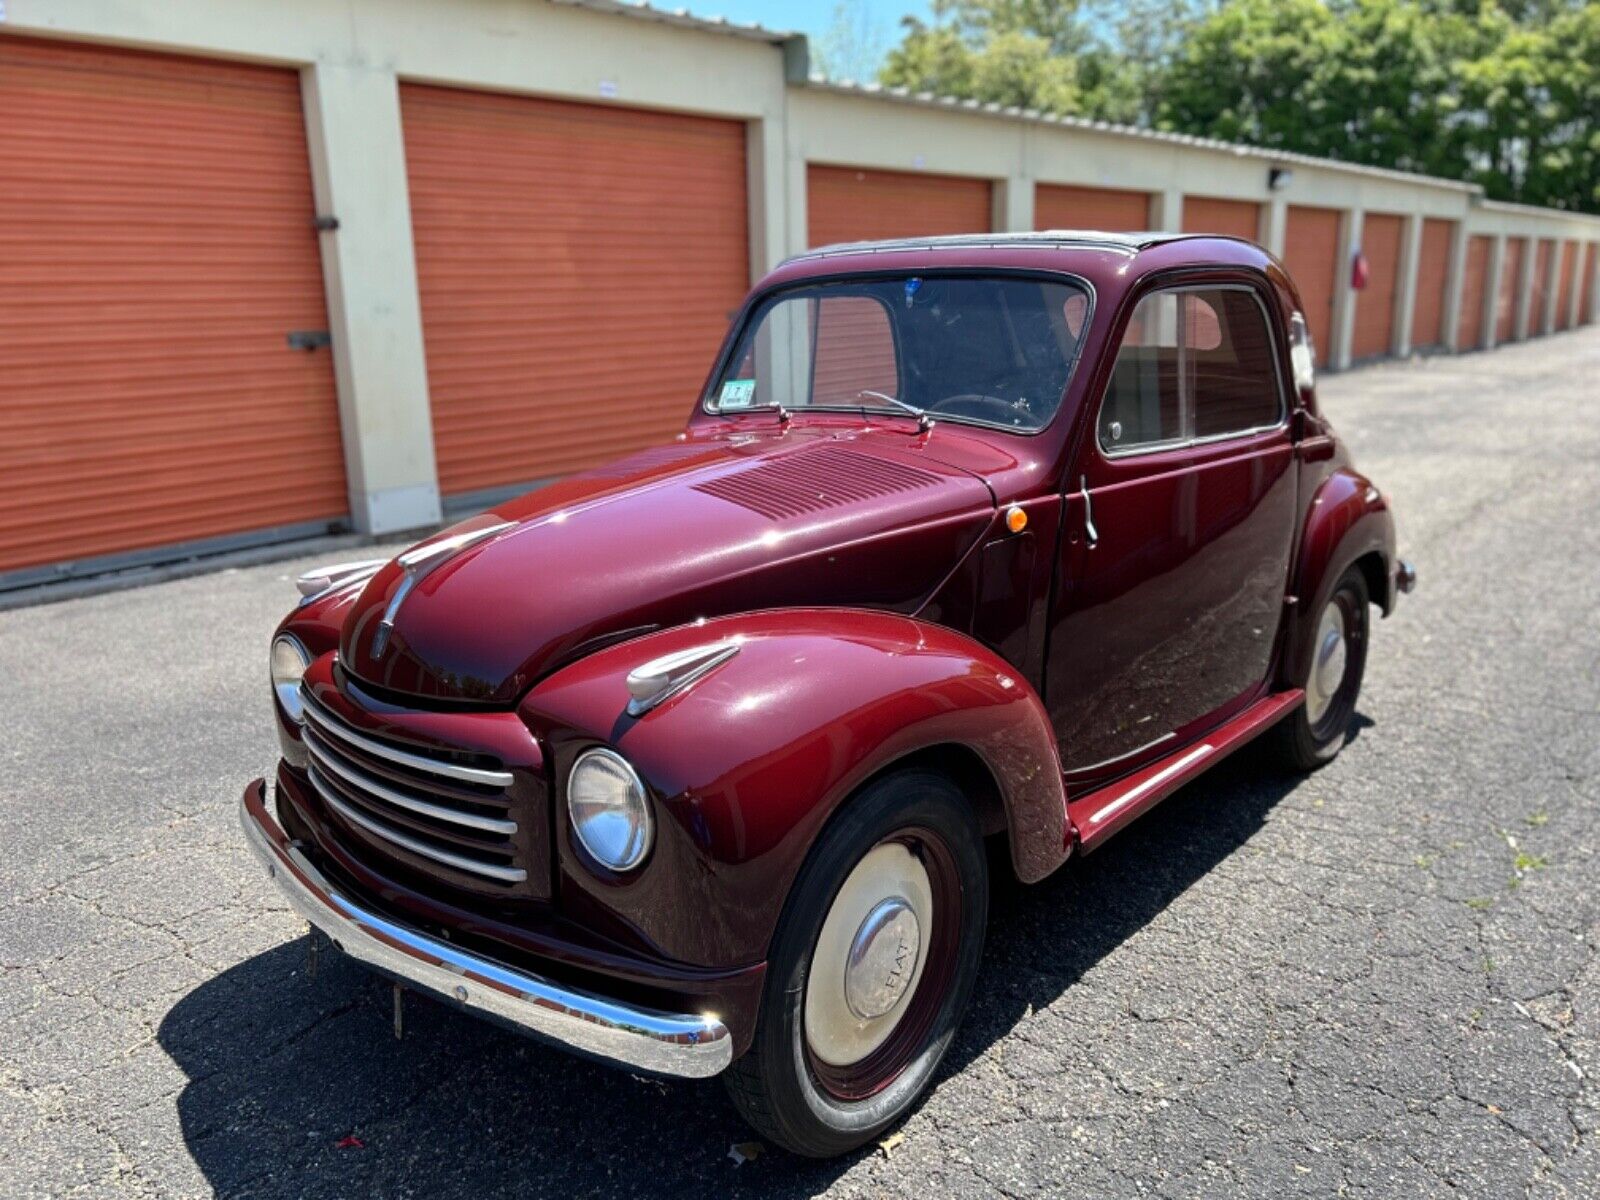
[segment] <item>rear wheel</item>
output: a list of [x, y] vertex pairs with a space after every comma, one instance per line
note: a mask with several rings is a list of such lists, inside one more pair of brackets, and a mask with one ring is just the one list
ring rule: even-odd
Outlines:
[[766, 1138], [798, 1154], [823, 1158], [858, 1148], [906, 1114], [927, 1087], [965, 1010], [978, 967], [987, 912], [986, 857], [974, 813], [952, 781], [937, 773], [906, 770], [870, 784], [826, 829], [791, 893], [773, 943], [761, 1013], [751, 1048], [724, 1076], [740, 1113]]
[[1311, 770], [1330, 762], [1344, 745], [1355, 709], [1364, 672], [1367, 642], [1370, 599], [1364, 574], [1356, 566], [1347, 569], [1318, 615], [1310, 660], [1302, 683], [1306, 696], [1304, 704], [1283, 723], [1281, 734], [1286, 757], [1298, 769]]

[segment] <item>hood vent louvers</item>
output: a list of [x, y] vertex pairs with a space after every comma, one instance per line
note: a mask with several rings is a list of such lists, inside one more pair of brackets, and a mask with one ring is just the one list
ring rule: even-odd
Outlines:
[[873, 456], [836, 445], [822, 445], [694, 485], [694, 490], [739, 506], [775, 521], [802, 517], [835, 507], [932, 486], [939, 482], [939, 476], [915, 466]]

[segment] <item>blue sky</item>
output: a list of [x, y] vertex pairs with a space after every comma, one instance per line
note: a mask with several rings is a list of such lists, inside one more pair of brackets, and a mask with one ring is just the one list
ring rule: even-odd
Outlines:
[[[721, 16], [748, 23], [757, 23], [772, 29], [803, 32], [816, 36], [822, 34], [831, 23], [838, 0], [655, 0], [658, 7], [672, 8], [685, 7], [696, 16]], [[900, 19], [906, 15], [914, 15], [927, 19], [930, 9], [928, 0], [857, 0], [848, 7], [864, 7], [873, 22], [881, 26], [891, 41], [896, 41]]]

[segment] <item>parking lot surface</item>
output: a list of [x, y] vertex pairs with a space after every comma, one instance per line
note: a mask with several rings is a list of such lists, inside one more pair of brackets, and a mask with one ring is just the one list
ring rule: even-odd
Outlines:
[[1600, 329], [1487, 353], [1381, 365], [1325, 380], [1322, 401], [1364, 468], [1391, 496], [1422, 584], [1374, 634], [1355, 737], [1332, 767], [1302, 779], [1253, 748], [1171, 799], [1100, 852], [1034, 887], [999, 890], [974, 1004], [935, 1089], [892, 1146], [818, 1164], [771, 1151], [737, 1165], [729, 1147], [751, 1140], [716, 1082], [665, 1085], [592, 1066], [417, 998], [408, 1002], [404, 1041], [393, 1038], [388, 987], [334, 956], [308, 979], [304, 933], [245, 849], [234, 816], [240, 790], [274, 761], [265, 646], [302, 562], [253, 567], [0, 614], [0, 1196], [473, 1196], [749, 1194], [781, 1196], [1600, 1196], [1600, 384]]

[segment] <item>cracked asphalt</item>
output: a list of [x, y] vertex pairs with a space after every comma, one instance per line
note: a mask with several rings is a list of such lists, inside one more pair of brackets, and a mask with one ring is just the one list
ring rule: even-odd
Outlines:
[[1032, 888], [1000, 888], [973, 1007], [938, 1083], [894, 1146], [819, 1165], [773, 1151], [737, 1166], [728, 1148], [750, 1139], [716, 1082], [665, 1085], [591, 1066], [417, 998], [408, 1002], [405, 1040], [393, 1039], [388, 988], [333, 955], [308, 979], [304, 933], [244, 849], [233, 815], [241, 788], [273, 762], [265, 642], [301, 562], [241, 569], [0, 615], [0, 1196], [534, 1196], [743, 1193], [783, 1196], [1600, 1196], [1600, 421], [1600, 328], [1482, 354], [1381, 365], [1325, 380], [1323, 403], [1369, 473], [1391, 494], [1422, 584], [1375, 633], [1355, 737], [1332, 767], [1302, 779], [1252, 748], [1177, 795], [1096, 854]]

